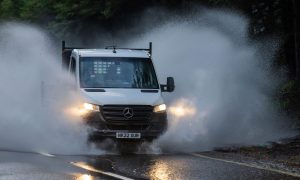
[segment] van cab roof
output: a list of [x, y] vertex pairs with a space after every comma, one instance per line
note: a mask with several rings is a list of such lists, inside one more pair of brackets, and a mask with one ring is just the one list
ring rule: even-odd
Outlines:
[[79, 55], [79, 56], [86, 57], [130, 57], [145, 58], [149, 58], [150, 56], [149, 52], [144, 50], [140, 50], [122, 49], [115, 49], [115, 52], [113, 52], [113, 49], [74, 49], [73, 51]]

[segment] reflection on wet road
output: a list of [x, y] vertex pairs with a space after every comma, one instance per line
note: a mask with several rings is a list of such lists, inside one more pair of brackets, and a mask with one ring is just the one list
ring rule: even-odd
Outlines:
[[110, 155], [88, 156], [56, 156], [52, 157], [39, 154], [30, 153], [14, 152], [0, 151], [0, 179], [78, 179], [83, 180], [106, 179], [295, 179], [295, 177], [280, 173], [267, 170], [230, 163], [220, 161], [203, 157], [199, 157], [191, 154], [176, 154], [154, 155]]

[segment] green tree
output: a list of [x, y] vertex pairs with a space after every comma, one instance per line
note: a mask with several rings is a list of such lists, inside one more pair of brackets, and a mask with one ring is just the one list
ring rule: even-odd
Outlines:
[[4, 0], [0, 1], [0, 17], [3, 19], [15, 19], [19, 18], [20, 7], [22, 3], [22, 1], [16, 0]]

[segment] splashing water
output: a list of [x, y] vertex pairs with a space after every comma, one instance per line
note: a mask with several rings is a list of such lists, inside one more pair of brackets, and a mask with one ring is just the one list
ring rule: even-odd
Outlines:
[[[175, 93], [163, 95], [169, 104], [169, 130], [155, 144], [167, 151], [198, 151], [226, 145], [238, 144], [242, 145], [262, 143], [291, 135], [293, 131], [289, 129], [288, 119], [279, 114], [274, 106], [272, 95], [280, 83], [280, 79], [269, 71], [277, 45], [275, 41], [251, 42], [248, 36], [248, 20], [240, 14], [214, 10], [210, 10], [186, 19], [168, 23], [146, 33], [141, 37], [136, 38], [129, 46], [134, 47], [141, 47], [145, 42], [154, 41], [153, 57], [159, 76], [160, 82], [164, 82], [167, 76], [174, 76], [176, 84]], [[265, 48], [260, 48], [263, 44]]]
[[71, 106], [81, 99], [67, 89], [70, 85], [69, 76], [62, 71], [59, 54], [52, 47], [47, 35], [37, 28], [27, 25], [16, 23], [5, 23], [0, 25], [0, 83], [1, 81], [0, 96], [1, 101], [0, 110], [0, 148], [24, 151], [59, 153], [86, 153], [90, 152], [86, 144], [86, 130], [79, 117], [66, 115], [63, 110]]

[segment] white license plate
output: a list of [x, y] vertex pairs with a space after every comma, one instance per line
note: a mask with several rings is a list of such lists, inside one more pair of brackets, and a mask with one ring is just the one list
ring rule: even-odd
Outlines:
[[131, 133], [117, 132], [116, 134], [116, 138], [125, 139], [140, 139], [141, 137], [141, 133]]

